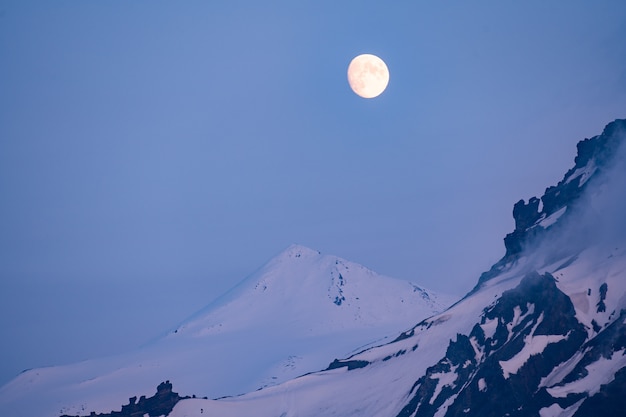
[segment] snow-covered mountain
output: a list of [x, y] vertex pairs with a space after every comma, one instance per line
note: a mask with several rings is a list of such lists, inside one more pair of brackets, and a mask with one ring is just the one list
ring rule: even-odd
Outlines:
[[[218, 397], [238, 394], [277, 384], [309, 372], [325, 368], [334, 358], [347, 356], [372, 344], [381, 344], [423, 319], [441, 311], [458, 299], [453, 297], [438, 295], [405, 281], [382, 276], [360, 265], [301, 246], [292, 245], [234, 288], [154, 343], [126, 354], [63, 366], [35, 369], [24, 372], [0, 389], [0, 416], [50, 417], [62, 415], [88, 415], [92, 411], [102, 413], [117, 410], [133, 396], [151, 396], [159, 383], [169, 380], [173, 382], [177, 391], [187, 395]], [[165, 391], [170, 388], [166, 384], [161, 387]]]
[[241, 396], [216, 400], [190, 399], [179, 401], [169, 417], [211, 416], [234, 417], [253, 415], [257, 417], [382, 416], [414, 417], [431, 416], [622, 416], [626, 413], [626, 222], [626, 120], [617, 120], [607, 125], [602, 134], [579, 143], [575, 165], [556, 186], [548, 188], [542, 197], [518, 202], [513, 211], [517, 228], [505, 238], [506, 255], [478, 280], [478, 284], [468, 295], [445, 311], [424, 320], [392, 341], [331, 363], [325, 371], [308, 374], [281, 384]]

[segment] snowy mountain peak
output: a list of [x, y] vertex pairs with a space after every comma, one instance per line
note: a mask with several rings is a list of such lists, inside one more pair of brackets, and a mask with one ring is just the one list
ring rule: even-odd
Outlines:
[[[376, 273], [361, 265], [333, 255], [323, 254], [319, 251], [308, 247], [297, 244], [292, 244], [267, 262], [259, 271], [248, 278], [248, 280], [258, 278], [259, 275], [272, 275], [274, 270], [278, 271], [278, 275], [287, 279], [288, 272], [293, 268], [294, 273], [299, 270], [305, 270], [310, 271], [310, 269], [336, 271], [343, 270], [348, 271], [350, 268], [366, 272], [366, 275], [379, 275]], [[310, 274], [306, 274], [299, 274], [300, 280]], [[293, 278], [298, 279], [298, 277]]]
[[453, 297], [440, 296], [406, 281], [382, 276], [360, 265], [332, 255], [323, 255], [318, 251], [299, 245], [291, 245], [222, 297], [179, 326], [175, 333], [177, 338], [182, 335], [208, 336], [213, 334], [235, 331], [247, 326], [251, 315], [262, 321], [261, 327], [284, 321], [284, 311], [289, 311], [292, 318], [307, 322], [307, 332], [311, 334], [326, 333], [343, 329], [371, 328], [394, 321], [395, 316], [402, 317], [409, 305], [418, 316], [428, 311], [440, 311], [453, 301]]
[[282, 252], [274, 258], [275, 260], [296, 259], [309, 258], [313, 258], [322, 254], [320, 252], [302, 245], [297, 244], [293, 244], [288, 247]]

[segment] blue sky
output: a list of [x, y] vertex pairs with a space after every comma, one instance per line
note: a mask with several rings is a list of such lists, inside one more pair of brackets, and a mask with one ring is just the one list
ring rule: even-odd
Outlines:
[[[64, 363], [120, 352], [146, 342], [201, 308], [293, 242], [361, 263], [380, 273], [412, 281], [437, 291], [463, 295], [504, 252], [502, 237], [513, 229], [512, 206], [518, 199], [542, 194], [546, 187], [556, 183], [573, 164], [576, 141], [600, 133], [606, 122], [626, 116], [626, 5], [623, 1], [487, 2], [425, 2], [245, 1], [182, 2], [148, 1], [0, 1], [0, 326], [2, 330], [0, 384], [26, 368]], [[345, 76], [349, 61], [360, 53], [373, 53], [386, 60], [391, 76], [387, 90], [377, 98], [365, 101], [351, 92]]]

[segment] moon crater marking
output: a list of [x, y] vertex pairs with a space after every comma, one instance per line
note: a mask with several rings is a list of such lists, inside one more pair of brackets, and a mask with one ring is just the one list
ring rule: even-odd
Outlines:
[[349, 85], [354, 92], [361, 97], [366, 98], [373, 98], [379, 96], [387, 87], [389, 80], [389, 72], [387, 67], [383, 60], [375, 55], [367, 54], [363, 54], [356, 57], [350, 62], [347, 73]]

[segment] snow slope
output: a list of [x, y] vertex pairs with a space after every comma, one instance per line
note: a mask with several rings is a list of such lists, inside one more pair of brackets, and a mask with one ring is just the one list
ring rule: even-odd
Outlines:
[[309, 372], [325, 368], [334, 358], [346, 356], [372, 343], [381, 344], [423, 319], [441, 311], [456, 299], [437, 295], [408, 282], [381, 276], [360, 265], [297, 245], [292, 245], [234, 288], [157, 341], [136, 351], [113, 357], [92, 360], [65, 366], [35, 369], [24, 372], [0, 390], [0, 415], [50, 417], [65, 414], [71, 415], [118, 410], [132, 396], [151, 395], [160, 382], [168, 380], [173, 382], [175, 390], [184, 395], [207, 396], [211, 398], [237, 394], [276, 384]]

